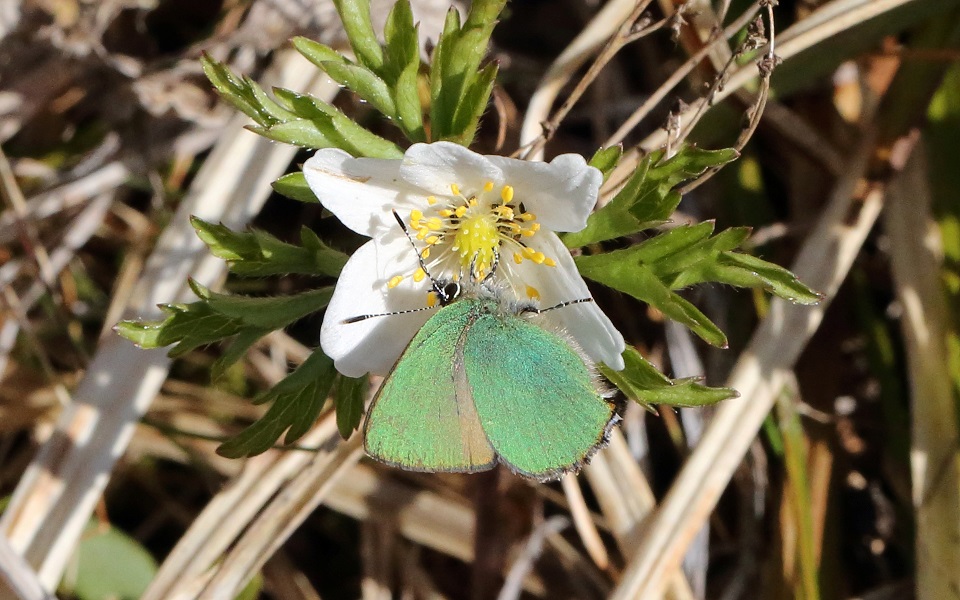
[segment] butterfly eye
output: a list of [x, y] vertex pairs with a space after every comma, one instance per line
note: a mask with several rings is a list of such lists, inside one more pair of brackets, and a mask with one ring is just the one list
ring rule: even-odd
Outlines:
[[453, 301], [461, 294], [461, 287], [459, 283], [454, 281], [445, 284], [442, 289], [443, 302], [447, 303]]

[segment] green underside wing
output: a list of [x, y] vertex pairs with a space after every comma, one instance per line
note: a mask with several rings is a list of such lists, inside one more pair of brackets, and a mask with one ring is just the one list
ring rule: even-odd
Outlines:
[[603, 442], [615, 415], [614, 406], [597, 393], [589, 368], [563, 338], [502, 309], [497, 301], [488, 299], [462, 299], [438, 311], [415, 336], [384, 383], [371, 408], [364, 429], [366, 451], [376, 459], [401, 468], [423, 471], [472, 472], [488, 470], [500, 461], [519, 474], [539, 479], [551, 479], [580, 466]]

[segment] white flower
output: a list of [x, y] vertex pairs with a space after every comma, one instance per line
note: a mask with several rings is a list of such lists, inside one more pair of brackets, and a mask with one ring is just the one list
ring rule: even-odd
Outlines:
[[[303, 165], [307, 182], [320, 201], [349, 228], [372, 239], [353, 254], [342, 271], [321, 328], [321, 346], [343, 375], [386, 374], [420, 327], [434, 314], [429, 310], [345, 323], [351, 317], [416, 309], [438, 303], [429, 278], [417, 262], [419, 250], [430, 275], [440, 281], [460, 280], [481, 281], [493, 270], [497, 285], [510, 290], [518, 300], [531, 300], [542, 308], [591, 296], [567, 249], [553, 232], [582, 230], [596, 201], [603, 175], [576, 154], [561, 155], [549, 163], [523, 161], [497, 156], [482, 156], [454, 143], [438, 142], [410, 146], [402, 160], [354, 158], [340, 149], [321, 149]], [[567, 331], [590, 358], [618, 370], [623, 368], [624, 339], [606, 316], [593, 302], [575, 304], [544, 313], [544, 317]], [[394, 216], [394, 210], [405, 223], [416, 245], [415, 251]]]

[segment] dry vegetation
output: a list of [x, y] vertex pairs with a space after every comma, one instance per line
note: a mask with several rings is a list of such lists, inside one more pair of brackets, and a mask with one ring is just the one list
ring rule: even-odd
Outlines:
[[[781, 0], [775, 10], [778, 65], [769, 91], [734, 35], [767, 5], [736, 0], [671, 1], [513, 0], [493, 38], [502, 76], [476, 146], [484, 151], [510, 153], [548, 128], [553, 138], [530, 152], [592, 154], [599, 146], [622, 142], [630, 152], [605, 189], [608, 197], [641, 152], [685, 137], [705, 147], [743, 146], [743, 157], [685, 196], [675, 221], [714, 219], [724, 226], [752, 225], [755, 253], [790, 268], [825, 297], [818, 307], [802, 307], [720, 287], [701, 289], [689, 297], [729, 334], [730, 349], [711, 349], [634, 300], [596, 289], [598, 300], [632, 344], [674, 377], [704, 375], [709, 384], [735, 387], [742, 395], [713, 409], [649, 412], [631, 405], [621, 430], [579, 477], [539, 486], [504, 473], [466, 477], [404, 473], [364, 460], [357, 434], [344, 442], [329, 411], [293, 449], [275, 449], [247, 461], [217, 456], [217, 443], [263, 414], [249, 399], [282, 378], [318, 341], [319, 316], [266, 338], [223, 378], [211, 385], [209, 367], [221, 349], [208, 348], [172, 362], [162, 351], [137, 350], [110, 330], [122, 318], [157, 317], [156, 303], [188, 300], [187, 277], [234, 291], [279, 294], [313, 286], [306, 278], [234, 280], [195, 237], [188, 215], [294, 238], [303, 224], [345, 251], [357, 246], [321, 209], [272, 195], [269, 184], [308, 155], [243, 130], [248, 121], [217, 101], [197, 62], [203, 51], [257, 80], [326, 97], [370, 127], [369, 111], [290, 51], [286, 39], [299, 34], [344, 46], [330, 0], [1, 0], [0, 5], [0, 289], [0, 598], [105, 597], [101, 584], [152, 598], [218, 598], [505, 598], [960, 598], [960, 344], [957, 331], [960, 248], [957, 143], [960, 137], [960, 3], [954, 0]], [[422, 35], [436, 36], [447, 0], [412, 0]], [[389, 2], [375, 0], [373, 15], [384, 15]]]

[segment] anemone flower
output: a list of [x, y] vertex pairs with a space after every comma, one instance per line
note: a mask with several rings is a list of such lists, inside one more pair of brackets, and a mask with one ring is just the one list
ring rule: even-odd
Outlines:
[[[564, 154], [547, 163], [480, 155], [451, 142], [412, 145], [401, 159], [354, 158], [340, 149], [321, 149], [303, 165], [306, 181], [323, 205], [352, 230], [371, 238], [352, 255], [341, 273], [321, 327], [321, 346], [343, 375], [386, 374], [440, 301], [434, 281], [489, 282], [518, 301], [546, 307], [591, 296], [566, 247], [554, 232], [580, 231], [597, 200], [602, 174], [577, 154]], [[581, 302], [543, 313], [550, 325], [567, 332], [588, 358], [620, 371], [625, 340], [594, 302]], [[352, 317], [416, 310], [422, 310], [350, 322]]]

